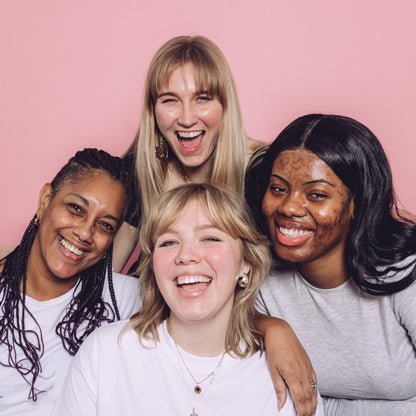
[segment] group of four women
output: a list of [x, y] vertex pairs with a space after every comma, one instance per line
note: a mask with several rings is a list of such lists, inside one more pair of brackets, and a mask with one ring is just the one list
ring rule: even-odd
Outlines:
[[[143, 109], [138, 133], [123, 160], [91, 148], [77, 153], [40, 194], [38, 209], [18, 247], [2, 261], [0, 287], [0, 373], [0, 410], [6, 415], [91, 415], [168, 413], [196, 415], [223, 414], [374, 415], [409, 414], [416, 412], [416, 348], [416, 284], [416, 223], [400, 214], [395, 205], [390, 168], [378, 139], [363, 125], [347, 117], [320, 114], [301, 117], [286, 127], [270, 146], [245, 137], [235, 85], [228, 65], [221, 51], [208, 39], [198, 36], [174, 38], [161, 47], [151, 62], [145, 86]], [[118, 275], [139, 240], [141, 251], [135, 277]]]

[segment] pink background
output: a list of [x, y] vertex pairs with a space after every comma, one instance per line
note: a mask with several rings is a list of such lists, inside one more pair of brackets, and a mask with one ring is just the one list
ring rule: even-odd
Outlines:
[[414, 22], [416, 3], [411, 0], [390, 1], [378, 0], [321, 1], [307, 0], [211, 0], [207, 1], [185, 0], [165, 1], [112, 0], [1, 0], [0, 5], [0, 105], [1, 162], [0, 245], [17, 244], [25, 227], [35, 212], [39, 190], [77, 149], [97, 146], [120, 156], [132, 139], [138, 125], [145, 74], [151, 58], [159, 46], [172, 37], [181, 34], [202, 34], [216, 42], [228, 59], [237, 83], [246, 131], [251, 137], [270, 142], [284, 126], [298, 116], [312, 112], [338, 113], [356, 118], [371, 128], [381, 141], [390, 159], [401, 206], [416, 213], [415, 171], [413, 157], [416, 152], [414, 128], [416, 93], [416, 26]]

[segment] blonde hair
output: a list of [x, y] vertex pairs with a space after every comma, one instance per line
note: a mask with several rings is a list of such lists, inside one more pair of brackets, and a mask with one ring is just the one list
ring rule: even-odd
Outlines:
[[165, 179], [167, 172], [167, 161], [157, 159], [155, 155], [155, 146], [159, 146], [160, 142], [164, 140], [157, 127], [154, 108], [159, 91], [168, 84], [172, 72], [177, 68], [189, 63], [193, 64], [197, 84], [199, 88], [218, 98], [223, 107], [223, 116], [213, 155], [213, 165], [210, 181], [215, 184], [224, 184], [242, 194], [243, 188], [246, 157], [247, 138], [243, 130], [240, 110], [236, 87], [231, 71], [224, 56], [218, 47], [210, 40], [201, 36], [179, 36], [168, 41], [157, 51], [151, 62], [148, 72], [145, 86], [143, 107], [139, 130], [129, 151], [136, 153], [136, 170], [141, 193], [142, 217], [145, 218], [151, 210], [155, 199], [166, 191]]
[[164, 194], [152, 211], [141, 229], [140, 235], [141, 249], [141, 262], [139, 268], [139, 290], [141, 301], [141, 311], [132, 317], [124, 329], [123, 333], [129, 328], [134, 328], [138, 335], [140, 340], [147, 339], [159, 341], [157, 329], [160, 324], [168, 318], [170, 311], [158, 288], [152, 267], [153, 255], [156, 240], [175, 220], [181, 216], [190, 202], [196, 200], [201, 204], [212, 223], [219, 229], [240, 241], [243, 260], [249, 264], [251, 268], [248, 274], [249, 283], [244, 289], [237, 285], [235, 290], [234, 301], [226, 336], [226, 352], [232, 352], [241, 358], [259, 350], [263, 351], [263, 341], [261, 336], [255, 328], [253, 323], [255, 313], [254, 304], [257, 294], [270, 267], [270, 252], [267, 239], [261, 234], [256, 231], [242, 197], [233, 192], [229, 188], [216, 186], [209, 184], [189, 184], [172, 189]]

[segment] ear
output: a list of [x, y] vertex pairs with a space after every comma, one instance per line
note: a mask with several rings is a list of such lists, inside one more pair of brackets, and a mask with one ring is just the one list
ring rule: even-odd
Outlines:
[[36, 214], [39, 219], [41, 219], [52, 198], [52, 193], [53, 195], [52, 188], [50, 184], [51, 183], [46, 183], [41, 189], [39, 194], [38, 207]]
[[248, 262], [244, 261], [243, 264], [242, 270], [242, 274], [244, 274], [248, 275], [251, 269], [251, 265]]

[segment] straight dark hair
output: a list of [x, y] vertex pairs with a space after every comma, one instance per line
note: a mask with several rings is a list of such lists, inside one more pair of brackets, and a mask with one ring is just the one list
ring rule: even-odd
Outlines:
[[[354, 218], [351, 222], [345, 250], [347, 270], [357, 285], [370, 294], [381, 295], [395, 293], [409, 286], [416, 278], [415, 261], [399, 264], [416, 252], [416, 223], [398, 212], [394, 194], [391, 170], [386, 156], [380, 143], [374, 134], [365, 126], [357, 121], [347, 117], [335, 115], [312, 114], [298, 118], [285, 128], [268, 148], [254, 154], [246, 174], [245, 194], [260, 229], [267, 234], [267, 230], [261, 210], [262, 201], [268, 186], [274, 161], [283, 151], [297, 148], [310, 150], [326, 163], [342, 181], [354, 197]], [[397, 280], [388, 276], [402, 274]]]

